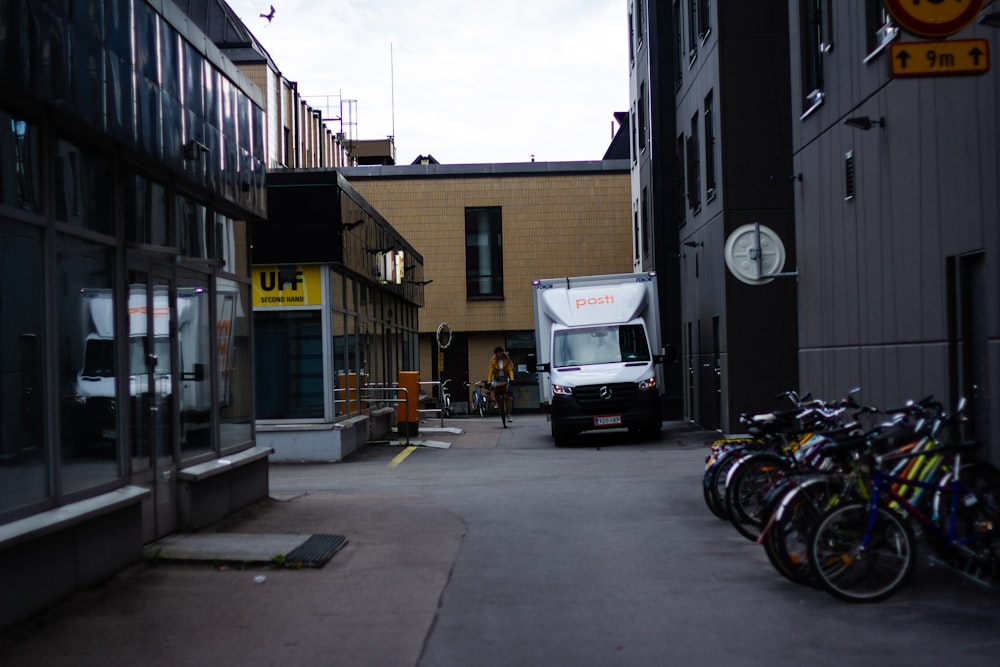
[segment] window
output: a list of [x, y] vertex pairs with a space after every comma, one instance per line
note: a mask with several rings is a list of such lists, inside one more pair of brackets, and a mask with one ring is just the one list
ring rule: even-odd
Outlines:
[[257, 417], [261, 419], [287, 419], [322, 418], [324, 414], [323, 367], [321, 310], [291, 310], [275, 312], [256, 312], [254, 316], [254, 358]]
[[686, 186], [685, 171], [685, 141], [683, 133], [677, 136], [675, 151], [675, 200], [677, 223], [678, 227], [685, 225], [686, 214], [685, 205]]
[[58, 220], [86, 229], [114, 235], [113, 218], [110, 214], [111, 208], [111, 181], [108, 167], [105, 161], [67, 141], [59, 139], [56, 146], [54, 182], [55, 180], [55, 213]]
[[632, 12], [630, 10], [629, 15], [629, 49], [631, 64], [634, 65], [636, 53], [635, 35], [634, 26], [634, 17]]
[[503, 298], [503, 269], [501, 207], [478, 207], [466, 209], [465, 216], [466, 238], [466, 278], [468, 298]]
[[701, 203], [700, 190], [701, 186], [700, 171], [700, 155], [698, 121], [699, 114], [695, 113], [691, 119], [690, 134], [688, 138], [687, 154], [688, 164], [687, 183], [688, 207], [695, 211], [699, 210]]
[[716, 192], [716, 181], [714, 151], [715, 138], [714, 133], [714, 105], [713, 92], [710, 90], [704, 101], [704, 131], [705, 169], [706, 201], [714, 199]]
[[710, 0], [699, 0], [698, 5], [698, 27], [699, 39], [703, 44], [711, 33], [710, 16]]
[[639, 214], [637, 205], [634, 204], [633, 217], [634, 231], [633, 229], [634, 260], [638, 262], [640, 254], [640, 225]]
[[645, 82], [641, 82], [639, 90], [638, 109], [638, 132], [639, 146], [640, 150], [645, 150], [647, 142], [646, 107], [646, 103]]
[[683, 33], [680, 20], [680, 5], [679, 0], [674, 0], [673, 7], [673, 22], [675, 37], [674, 70], [675, 90], [680, 88], [683, 78], [683, 71], [681, 66], [683, 50]]
[[823, 69], [821, 59], [824, 34], [823, 30], [824, 20], [823, 12], [824, 0], [801, 0], [800, 7], [801, 36], [800, 41], [801, 72], [802, 76], [803, 112], [799, 119], [807, 118], [823, 101]]
[[648, 190], [644, 186], [641, 193], [641, 222], [644, 240], [643, 247], [643, 257], [649, 257], [652, 242], [652, 231], [650, 223], [649, 209]]
[[899, 30], [892, 22], [891, 17], [882, 0], [865, 0], [865, 25], [867, 40], [867, 47], [868, 55], [864, 60], [865, 64], [870, 61], [898, 36]]
[[689, 55], [689, 67], [697, 58], [697, 45], [699, 40], [698, 33], [698, 10], [699, 0], [689, 0], [688, 5], [688, 33]]
[[16, 207], [26, 211], [38, 212], [41, 208], [41, 176], [39, 151], [40, 133], [34, 125], [0, 111], [0, 204]]
[[644, 15], [643, 0], [635, 0], [636, 33], [639, 44], [641, 46], [644, 40]]
[[[48, 428], [45, 409], [48, 385], [45, 369], [46, 345], [44, 311], [39, 305], [44, 303], [43, 236], [40, 228], [2, 218], [0, 222], [0, 280], [7, 288], [0, 302], [0, 348], [6, 351], [0, 358], [0, 373], [5, 391], [0, 391], [0, 457], [4, 464], [4, 487], [0, 492], [0, 515], [45, 498], [50, 494], [49, 481], [44, 464], [49, 457], [45, 445]], [[80, 312], [80, 303], [68, 302], [67, 324], [79, 326], [76, 314]], [[62, 378], [64, 391], [73, 388], [76, 373], [66, 372]], [[80, 335], [63, 338], [61, 342], [78, 350], [80, 346]]]

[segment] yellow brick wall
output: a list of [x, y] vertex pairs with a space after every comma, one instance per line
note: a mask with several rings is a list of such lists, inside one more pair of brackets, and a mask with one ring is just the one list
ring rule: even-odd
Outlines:
[[[470, 362], [475, 376], [476, 359], [489, 359], [489, 349], [503, 342], [503, 331], [533, 330], [532, 279], [628, 272], [632, 270], [630, 174], [595, 172], [578, 174], [538, 174], [490, 177], [471, 176], [465, 177], [439, 176], [399, 179], [349, 179], [353, 187], [423, 256], [424, 279], [434, 281], [425, 287], [425, 307], [419, 312], [420, 332], [433, 332], [440, 322], [449, 322], [454, 332], [494, 334], [484, 338], [470, 338]], [[467, 301], [465, 286], [465, 207], [498, 206], [502, 209], [504, 292], [503, 300]], [[421, 355], [421, 367], [426, 371], [431, 351], [428, 345]], [[480, 349], [472, 350], [473, 343], [487, 350], [484, 357]]]

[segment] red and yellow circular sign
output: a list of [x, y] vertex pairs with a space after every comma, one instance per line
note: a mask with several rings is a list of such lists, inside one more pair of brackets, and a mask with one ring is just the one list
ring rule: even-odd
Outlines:
[[901, 27], [912, 33], [926, 37], [943, 37], [955, 34], [973, 22], [984, 4], [984, 0], [884, 0], [884, 5]]

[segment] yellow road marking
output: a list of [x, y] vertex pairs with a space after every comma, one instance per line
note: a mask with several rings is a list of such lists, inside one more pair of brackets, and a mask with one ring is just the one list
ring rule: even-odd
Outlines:
[[392, 460], [388, 465], [391, 467], [396, 467], [406, 459], [412, 452], [416, 450], [416, 446], [409, 446], [404, 449], [395, 457]]

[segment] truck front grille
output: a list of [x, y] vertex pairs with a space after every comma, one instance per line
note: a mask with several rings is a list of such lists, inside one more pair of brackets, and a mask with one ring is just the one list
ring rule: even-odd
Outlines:
[[596, 415], [628, 412], [634, 403], [638, 389], [636, 383], [613, 383], [579, 386], [574, 388], [573, 395], [582, 410], [587, 414]]

